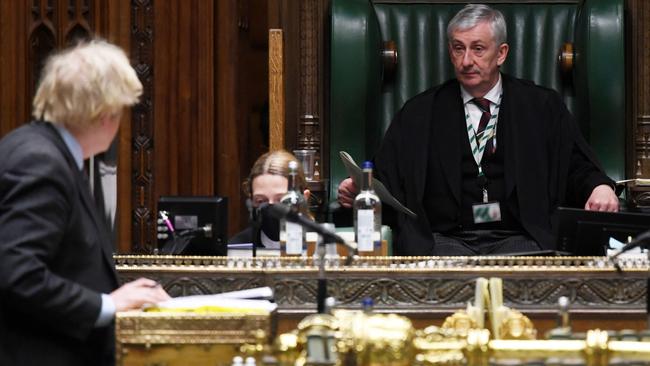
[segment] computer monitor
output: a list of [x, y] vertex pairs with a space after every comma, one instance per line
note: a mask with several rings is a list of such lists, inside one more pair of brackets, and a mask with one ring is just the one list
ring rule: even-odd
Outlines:
[[557, 211], [557, 224], [555, 228], [558, 245], [557, 249], [578, 256], [598, 256], [605, 255], [611, 237], [626, 244], [629, 237], [633, 239], [640, 233], [650, 230], [650, 215], [630, 212], [601, 212], [561, 207]]
[[174, 230], [173, 236], [165, 223], [158, 223], [158, 246], [160, 254], [185, 255], [221, 256], [227, 255], [227, 228], [228, 206], [227, 198], [215, 196], [166, 196], [160, 198], [158, 202], [158, 219], [160, 219], [162, 211], [167, 216]]

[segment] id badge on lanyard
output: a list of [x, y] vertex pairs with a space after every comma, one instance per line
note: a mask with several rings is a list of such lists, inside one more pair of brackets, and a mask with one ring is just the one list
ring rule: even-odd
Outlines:
[[482, 202], [472, 204], [473, 220], [476, 225], [477, 224], [495, 222], [501, 221], [501, 213], [499, 201], [491, 201], [489, 200], [487, 187], [488, 183], [487, 179], [479, 164], [477, 181], [482, 190]]

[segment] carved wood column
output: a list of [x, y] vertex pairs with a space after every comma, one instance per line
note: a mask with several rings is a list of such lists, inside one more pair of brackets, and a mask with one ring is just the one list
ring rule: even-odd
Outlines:
[[138, 104], [132, 108], [131, 129], [132, 133], [131, 140], [133, 150], [131, 158], [133, 172], [132, 177], [131, 197], [132, 211], [132, 248], [134, 252], [146, 252], [146, 248], [153, 246], [155, 223], [155, 214], [153, 213], [155, 200], [152, 196], [153, 186], [153, 132], [152, 128], [153, 110], [153, 57], [154, 21], [153, 2], [149, 0], [133, 0], [131, 6], [132, 17], [131, 38], [131, 61], [143, 86], [143, 93]]
[[[628, 75], [628, 93], [627, 97], [630, 123], [626, 126], [628, 133], [628, 147], [627, 151], [628, 171], [628, 177], [650, 179], [650, 2], [643, 0], [629, 0], [627, 17], [628, 31], [627, 35], [628, 59], [626, 67]], [[632, 197], [634, 204], [644, 208], [650, 207], [650, 187], [639, 186], [632, 189]]]
[[631, 76], [631, 88], [632, 114], [634, 123], [632, 131], [635, 137], [634, 142], [634, 169], [632, 176], [641, 178], [650, 178], [650, 2], [641, 0], [634, 0], [629, 2], [631, 9], [628, 21], [631, 23], [630, 42], [632, 54], [629, 72]]
[[327, 164], [323, 164], [322, 156], [328, 156], [323, 152], [324, 142], [324, 128], [323, 124], [326, 109], [324, 101], [324, 93], [326, 89], [325, 70], [325, 56], [324, 49], [329, 0], [305, 0], [300, 2], [300, 35], [299, 39], [300, 61], [300, 101], [299, 122], [297, 128], [297, 149], [311, 149], [316, 150], [315, 160], [318, 165], [318, 176], [326, 179]]

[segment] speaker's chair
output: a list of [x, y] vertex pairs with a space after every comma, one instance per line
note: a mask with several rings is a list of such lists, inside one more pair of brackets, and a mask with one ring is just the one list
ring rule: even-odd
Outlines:
[[[411, 0], [331, 0], [331, 27], [330, 172], [331, 192], [335, 195], [339, 182], [347, 176], [338, 155], [339, 150], [347, 151], [358, 161], [372, 157], [395, 112], [411, 97], [454, 76], [447, 50], [446, 27], [448, 22], [463, 5], [457, 1]], [[625, 139], [624, 0], [540, 1], [489, 1], [490, 5], [502, 12], [506, 18], [510, 51], [502, 70], [507, 73], [556, 90], [562, 95], [568, 107], [576, 117], [586, 138], [594, 149], [609, 176], [621, 180], [625, 174]]]

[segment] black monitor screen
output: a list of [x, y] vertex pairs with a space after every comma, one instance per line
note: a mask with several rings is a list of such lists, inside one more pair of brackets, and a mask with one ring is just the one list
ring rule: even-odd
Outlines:
[[[214, 196], [167, 196], [159, 198], [158, 205], [158, 247], [161, 254], [220, 256], [226, 255], [227, 231], [227, 198]], [[173, 235], [167, 224], [161, 221], [162, 213], [167, 217], [173, 229]]]
[[560, 207], [557, 212], [556, 234], [558, 242], [558, 250], [568, 252], [574, 255], [583, 256], [596, 256], [605, 255], [610, 238], [613, 238], [623, 243], [627, 242], [629, 238], [634, 239], [637, 235], [650, 229], [650, 215], [630, 212], [600, 212]]

